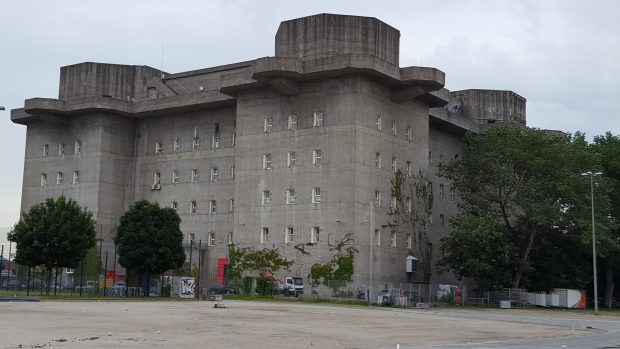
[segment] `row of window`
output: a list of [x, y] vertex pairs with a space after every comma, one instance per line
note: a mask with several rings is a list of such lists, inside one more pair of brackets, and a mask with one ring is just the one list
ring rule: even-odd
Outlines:
[[[207, 235], [207, 246], [215, 246], [216, 244], [216, 236], [215, 232], [208, 232]], [[228, 246], [229, 245], [233, 244], [233, 232], [228, 232], [227, 239]], [[191, 232], [188, 237], [191, 244], [196, 244], [194, 243], [195, 239], [195, 235]]]
[[[320, 166], [322, 162], [323, 154], [321, 149], [314, 149], [312, 152], [312, 164], [316, 166]], [[267, 153], [263, 155], [262, 168], [266, 170], [272, 169], [273, 159], [272, 153]], [[298, 160], [297, 152], [292, 151], [287, 153], [287, 167], [292, 168], [297, 166], [297, 158]]]
[[[297, 203], [297, 194], [296, 189], [292, 188], [286, 190], [285, 203], [288, 205], [293, 205]], [[272, 202], [272, 192], [269, 190], [263, 190], [261, 196], [261, 206], [270, 206]], [[311, 203], [316, 204], [321, 203], [321, 187], [313, 187], [311, 193]]]
[[[380, 191], [375, 191], [373, 202], [375, 207], [382, 207], [382, 196]], [[405, 197], [405, 207], [408, 212], [412, 212], [412, 199], [409, 197]], [[395, 209], [397, 208], [397, 200], [395, 196], [391, 196], [390, 208]], [[439, 197], [442, 198], [444, 197], [444, 185], [440, 183], [439, 188]], [[450, 187], [449, 194], [450, 198], [454, 200], [454, 189]], [[429, 183], [429, 189], [432, 194], [432, 183]]]
[[[375, 229], [374, 234], [374, 245], [379, 246], [381, 246], [381, 230], [379, 229]], [[391, 230], [390, 235], [390, 242], [389, 246], [393, 247], [397, 247], [397, 233]], [[412, 235], [410, 234], [406, 234], [406, 242], [407, 248], [411, 249], [412, 247]]]
[[[284, 243], [288, 244], [297, 242], [298, 238], [294, 227], [286, 227], [284, 235]], [[310, 243], [321, 243], [321, 229], [315, 226], [311, 228], [310, 235]], [[270, 231], [270, 229], [266, 227], [262, 227], [260, 234], [260, 243], [268, 243], [272, 242]]]
[[[288, 116], [287, 129], [290, 130], [295, 130], [301, 127], [298, 116], [292, 114]], [[323, 127], [324, 121], [324, 114], [318, 111], [313, 113], [312, 123], [312, 127], [316, 127], [318, 128]], [[264, 119], [263, 128], [263, 133], [271, 133], [273, 130], [273, 118], [269, 117]]]
[[[382, 131], [383, 129], [383, 118], [381, 115], [377, 115], [376, 118], [376, 127], [378, 131]], [[407, 141], [411, 142], [413, 137], [412, 133], [412, 129], [409, 125], [408, 127], [407, 125], [405, 133]], [[391, 126], [392, 135], [397, 137], [398, 133], [398, 126], [396, 121], [392, 121]]]
[[[217, 207], [217, 200], [210, 200], [208, 208], [208, 214], [213, 215], [218, 212]], [[194, 215], [198, 214], [198, 206], [196, 200], [189, 201], [189, 214]], [[179, 206], [177, 201], [173, 201], [170, 207], [178, 212]], [[229, 204], [229, 212], [233, 212], [234, 208], [234, 199], [230, 199]]]
[[[77, 155], [81, 154], [82, 148], [82, 146], [81, 141], [77, 140], [74, 143], [74, 149], [73, 154]], [[57, 151], [57, 155], [60, 156], [65, 155], [65, 144], [63, 143], [59, 143], [58, 146]], [[42, 153], [43, 157], [45, 157], [49, 156], [49, 152], [50, 148], [49, 144], [44, 144], [42, 149]]]
[[[219, 132], [219, 124], [215, 122], [215, 132], [211, 138], [211, 149], [219, 149], [221, 145], [221, 140]], [[201, 138], [197, 134], [196, 128], [193, 136], [191, 144], [191, 150], [194, 151], [200, 150], [201, 144]], [[183, 151], [183, 142], [180, 138], [176, 138], [173, 142], [172, 148], [173, 152], [178, 152]], [[155, 154], [159, 154], [164, 152], [164, 143], [160, 141], [156, 141], [154, 150]], [[236, 143], [236, 132], [233, 132], [231, 136], [231, 145], [234, 147]]]
[[[218, 167], [214, 167], [210, 169], [209, 180], [213, 182], [218, 181], [220, 175], [220, 171]], [[160, 189], [161, 181], [161, 172], [154, 172], [153, 177], [153, 189]], [[174, 184], [178, 184], [180, 181], [180, 171], [176, 169], [172, 171], [170, 183]], [[192, 169], [190, 176], [190, 182], [194, 183], [199, 181], [199, 169]], [[232, 180], [235, 176], [235, 166], [231, 164], [229, 171], [228, 178]]]
[[[40, 183], [41, 187], [44, 187], [48, 185], [48, 177], [47, 173], [42, 173], [40, 179]], [[57, 172], [56, 177], [56, 185], [60, 185], [64, 184], [64, 176], [63, 172]], [[80, 176], [80, 175], [79, 171], [75, 170], [73, 173], [72, 180], [72, 184], [75, 185], [79, 184]]]

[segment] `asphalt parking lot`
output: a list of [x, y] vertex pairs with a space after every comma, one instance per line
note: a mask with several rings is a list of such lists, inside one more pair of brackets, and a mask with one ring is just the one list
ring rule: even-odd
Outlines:
[[529, 348], [533, 347], [574, 348], [591, 348], [620, 346], [620, 316], [594, 316], [576, 312], [557, 310], [426, 310], [354, 307], [272, 302], [224, 301], [225, 308], [214, 308], [212, 302], [200, 301], [191, 302], [105, 301], [46, 301], [38, 303], [4, 303], [0, 305], [0, 348], [293, 348], [397, 348], [441, 347], [476, 348]]

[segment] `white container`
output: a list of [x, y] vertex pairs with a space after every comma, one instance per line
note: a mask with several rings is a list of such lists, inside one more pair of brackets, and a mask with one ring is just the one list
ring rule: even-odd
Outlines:
[[554, 307], [559, 307], [560, 305], [560, 296], [557, 294], [552, 293], [547, 295], [546, 296], [546, 300], [547, 306]]
[[536, 305], [536, 293], [527, 293], [527, 302], [528, 304], [533, 306]]
[[536, 301], [535, 305], [538, 306], [546, 307], [547, 305], [546, 298], [546, 294], [542, 293], [538, 294], [536, 294]]

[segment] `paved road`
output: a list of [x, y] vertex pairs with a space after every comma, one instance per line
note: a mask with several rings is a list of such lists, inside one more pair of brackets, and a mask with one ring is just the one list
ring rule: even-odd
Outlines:
[[[512, 313], [507, 309], [505, 314], [491, 314], [478, 312], [458, 311], [428, 311], [436, 315], [469, 319], [480, 319], [507, 322], [537, 324], [544, 326], [559, 326], [577, 329], [595, 329], [585, 335], [580, 331], [576, 331], [575, 335], [549, 339], [491, 342], [470, 344], [448, 345], [433, 345], [416, 348], [508, 348], [512, 349], [531, 348], [567, 348], [578, 349], [603, 348], [607, 349], [620, 348], [620, 318], [614, 319], [609, 317], [595, 318], [597, 316], [565, 315], [560, 317], [537, 314], [533, 316]], [[401, 345], [401, 349], [407, 349]]]

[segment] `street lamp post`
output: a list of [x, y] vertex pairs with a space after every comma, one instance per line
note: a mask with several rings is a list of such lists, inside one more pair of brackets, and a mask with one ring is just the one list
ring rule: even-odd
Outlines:
[[598, 313], [598, 299], [597, 276], [596, 246], [595, 222], [594, 207], [594, 187], [593, 178], [596, 176], [602, 175], [602, 172], [594, 172], [589, 171], [580, 175], [585, 176], [589, 176], [591, 184], [591, 203], [592, 225], [592, 234], [593, 266], [593, 275], [594, 295], [594, 299], [595, 313]]

